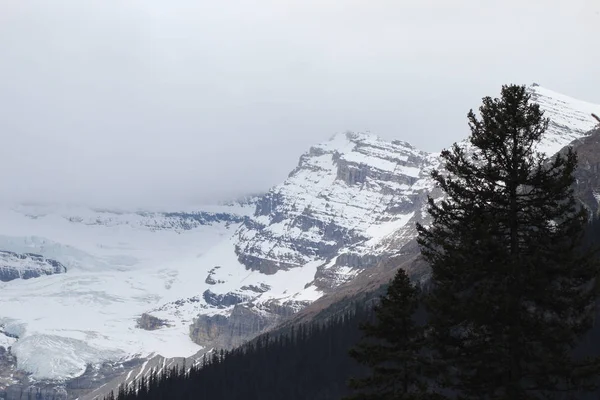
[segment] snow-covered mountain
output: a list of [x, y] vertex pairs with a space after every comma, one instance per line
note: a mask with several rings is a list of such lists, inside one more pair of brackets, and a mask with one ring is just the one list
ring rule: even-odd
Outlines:
[[[387, 142], [373, 135], [348, 132], [336, 135], [328, 142], [313, 147], [300, 158], [299, 164], [284, 183], [273, 188], [259, 200], [254, 216], [244, 221], [242, 228], [237, 231], [236, 251], [238, 258], [247, 268], [268, 274], [299, 267], [312, 262], [319, 263], [315, 284], [320, 289], [327, 291], [350, 279], [359, 271], [398, 252], [415, 236], [415, 223], [426, 217], [424, 209], [426, 197], [439, 195], [430, 176], [432, 169], [440, 167], [439, 153], [425, 153], [402, 141]], [[574, 141], [588, 136], [595, 123], [590, 114], [599, 110], [600, 106], [577, 100], [534, 84], [529, 87], [533, 102], [538, 102], [551, 123], [537, 149], [551, 156]]]
[[[429, 173], [440, 166], [439, 153], [425, 153], [402, 141], [389, 142], [368, 133], [341, 133], [307, 151], [287, 179], [253, 202], [175, 212], [119, 212], [78, 208], [23, 206], [0, 211], [0, 250], [40, 254], [66, 265], [68, 273], [0, 283], [0, 346], [4, 331], [21, 368], [32, 372], [35, 379], [74, 377], [84, 372], [88, 363], [115, 362], [158, 354], [165, 356], [188, 356], [211, 346], [233, 346], [266, 330], [323, 296], [334, 292], [391, 257], [414, 250], [415, 222], [424, 220], [426, 196], [439, 196]], [[578, 101], [536, 85], [529, 88], [552, 122], [540, 148], [550, 156], [574, 140], [585, 138], [596, 123], [588, 114], [600, 111], [600, 106]]]
[[369, 134], [348, 132], [336, 135], [328, 142], [313, 147], [300, 158], [299, 164], [284, 183], [273, 188], [259, 200], [254, 216], [246, 220], [236, 234], [236, 253], [240, 262], [248, 269], [270, 274], [301, 267], [310, 263], [319, 264], [314, 284], [318, 289], [326, 291], [353, 277], [357, 270], [373, 265], [379, 258], [387, 256], [414, 236], [411, 221], [423, 218], [423, 202], [434, 187], [429, 175], [432, 169], [438, 165], [438, 155], [423, 152], [402, 141], [388, 142]]

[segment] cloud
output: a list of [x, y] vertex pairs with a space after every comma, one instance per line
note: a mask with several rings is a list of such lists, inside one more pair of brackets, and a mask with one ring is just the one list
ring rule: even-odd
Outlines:
[[412, 0], [403, 1], [365, 0], [244, 1], [72, 0], [6, 0], [0, 3], [0, 178], [3, 201], [67, 201], [125, 205], [176, 204], [214, 200], [264, 190], [284, 179], [304, 150], [340, 131], [368, 129], [388, 139], [404, 139], [425, 150], [438, 150], [467, 135], [466, 112], [478, 106], [483, 95], [497, 95], [502, 83], [538, 83], [573, 96], [600, 103], [598, 66], [600, 58], [595, 37], [600, 37], [600, 7], [587, 0], [472, 1]]

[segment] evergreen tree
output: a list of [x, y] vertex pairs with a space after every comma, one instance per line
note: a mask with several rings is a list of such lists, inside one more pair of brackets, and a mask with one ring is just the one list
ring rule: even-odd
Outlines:
[[372, 323], [364, 323], [362, 329], [366, 338], [350, 351], [351, 356], [360, 363], [369, 367], [371, 372], [366, 378], [350, 380], [350, 386], [361, 391], [347, 399], [423, 399], [426, 391], [426, 385], [422, 379], [424, 366], [422, 352], [423, 342], [422, 327], [417, 325], [413, 317], [419, 305], [419, 290], [413, 286], [404, 270], [400, 269], [387, 290], [387, 294], [381, 297], [380, 303], [375, 309], [376, 321]]
[[591, 326], [596, 295], [595, 283], [599, 265], [580, 245], [587, 219], [586, 212], [577, 208], [572, 189], [577, 158], [571, 150], [548, 161], [535, 149], [548, 125], [538, 105], [530, 102], [530, 96], [524, 86], [508, 85], [502, 87], [501, 99], [483, 98], [479, 120], [471, 109], [468, 116], [471, 132], [469, 152], [455, 143], [451, 151], [442, 151], [446, 172], [434, 171], [432, 176], [448, 197], [438, 202], [430, 198], [428, 208], [432, 221], [431, 227], [417, 226], [422, 254], [431, 265], [433, 290], [427, 301], [430, 317], [429, 344], [439, 360], [439, 382], [462, 399], [529, 399], [564, 398], [559, 393], [573, 393], [587, 389], [598, 372], [598, 359], [574, 359], [572, 351], [579, 339]]

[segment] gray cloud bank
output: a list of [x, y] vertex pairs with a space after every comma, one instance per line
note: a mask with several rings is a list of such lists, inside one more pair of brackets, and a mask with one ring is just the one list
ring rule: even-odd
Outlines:
[[389, 139], [404, 139], [425, 150], [438, 150], [467, 135], [466, 113], [480, 104], [481, 96], [498, 94], [502, 83], [538, 83], [581, 99], [600, 103], [600, 50], [600, 5], [594, 0], [520, 0], [516, 1], [448, 0], [257, 0], [253, 1], [147, 0], [5, 0], [0, 3], [0, 191], [1, 201], [66, 201], [113, 205], [181, 204], [227, 198], [249, 192], [262, 191], [284, 179], [304, 150], [342, 130], [368, 130]]

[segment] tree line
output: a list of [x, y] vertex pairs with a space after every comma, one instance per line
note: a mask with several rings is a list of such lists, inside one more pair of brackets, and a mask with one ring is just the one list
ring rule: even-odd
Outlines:
[[141, 379], [127, 388], [121, 387], [118, 392], [106, 399], [130, 400], [203, 399], [246, 399], [250, 400], [301, 399], [321, 400], [340, 398], [351, 393], [347, 385], [348, 376], [365, 376], [368, 369], [351, 358], [347, 351], [362, 338], [361, 324], [375, 321], [373, 309], [356, 304], [353, 311], [333, 318], [323, 324], [306, 324], [294, 327], [289, 332], [274, 337], [263, 335], [254, 341], [234, 350], [226, 351], [218, 350], [204, 356], [199, 364], [192, 366], [175, 366], [160, 373], [153, 371], [147, 379]]

